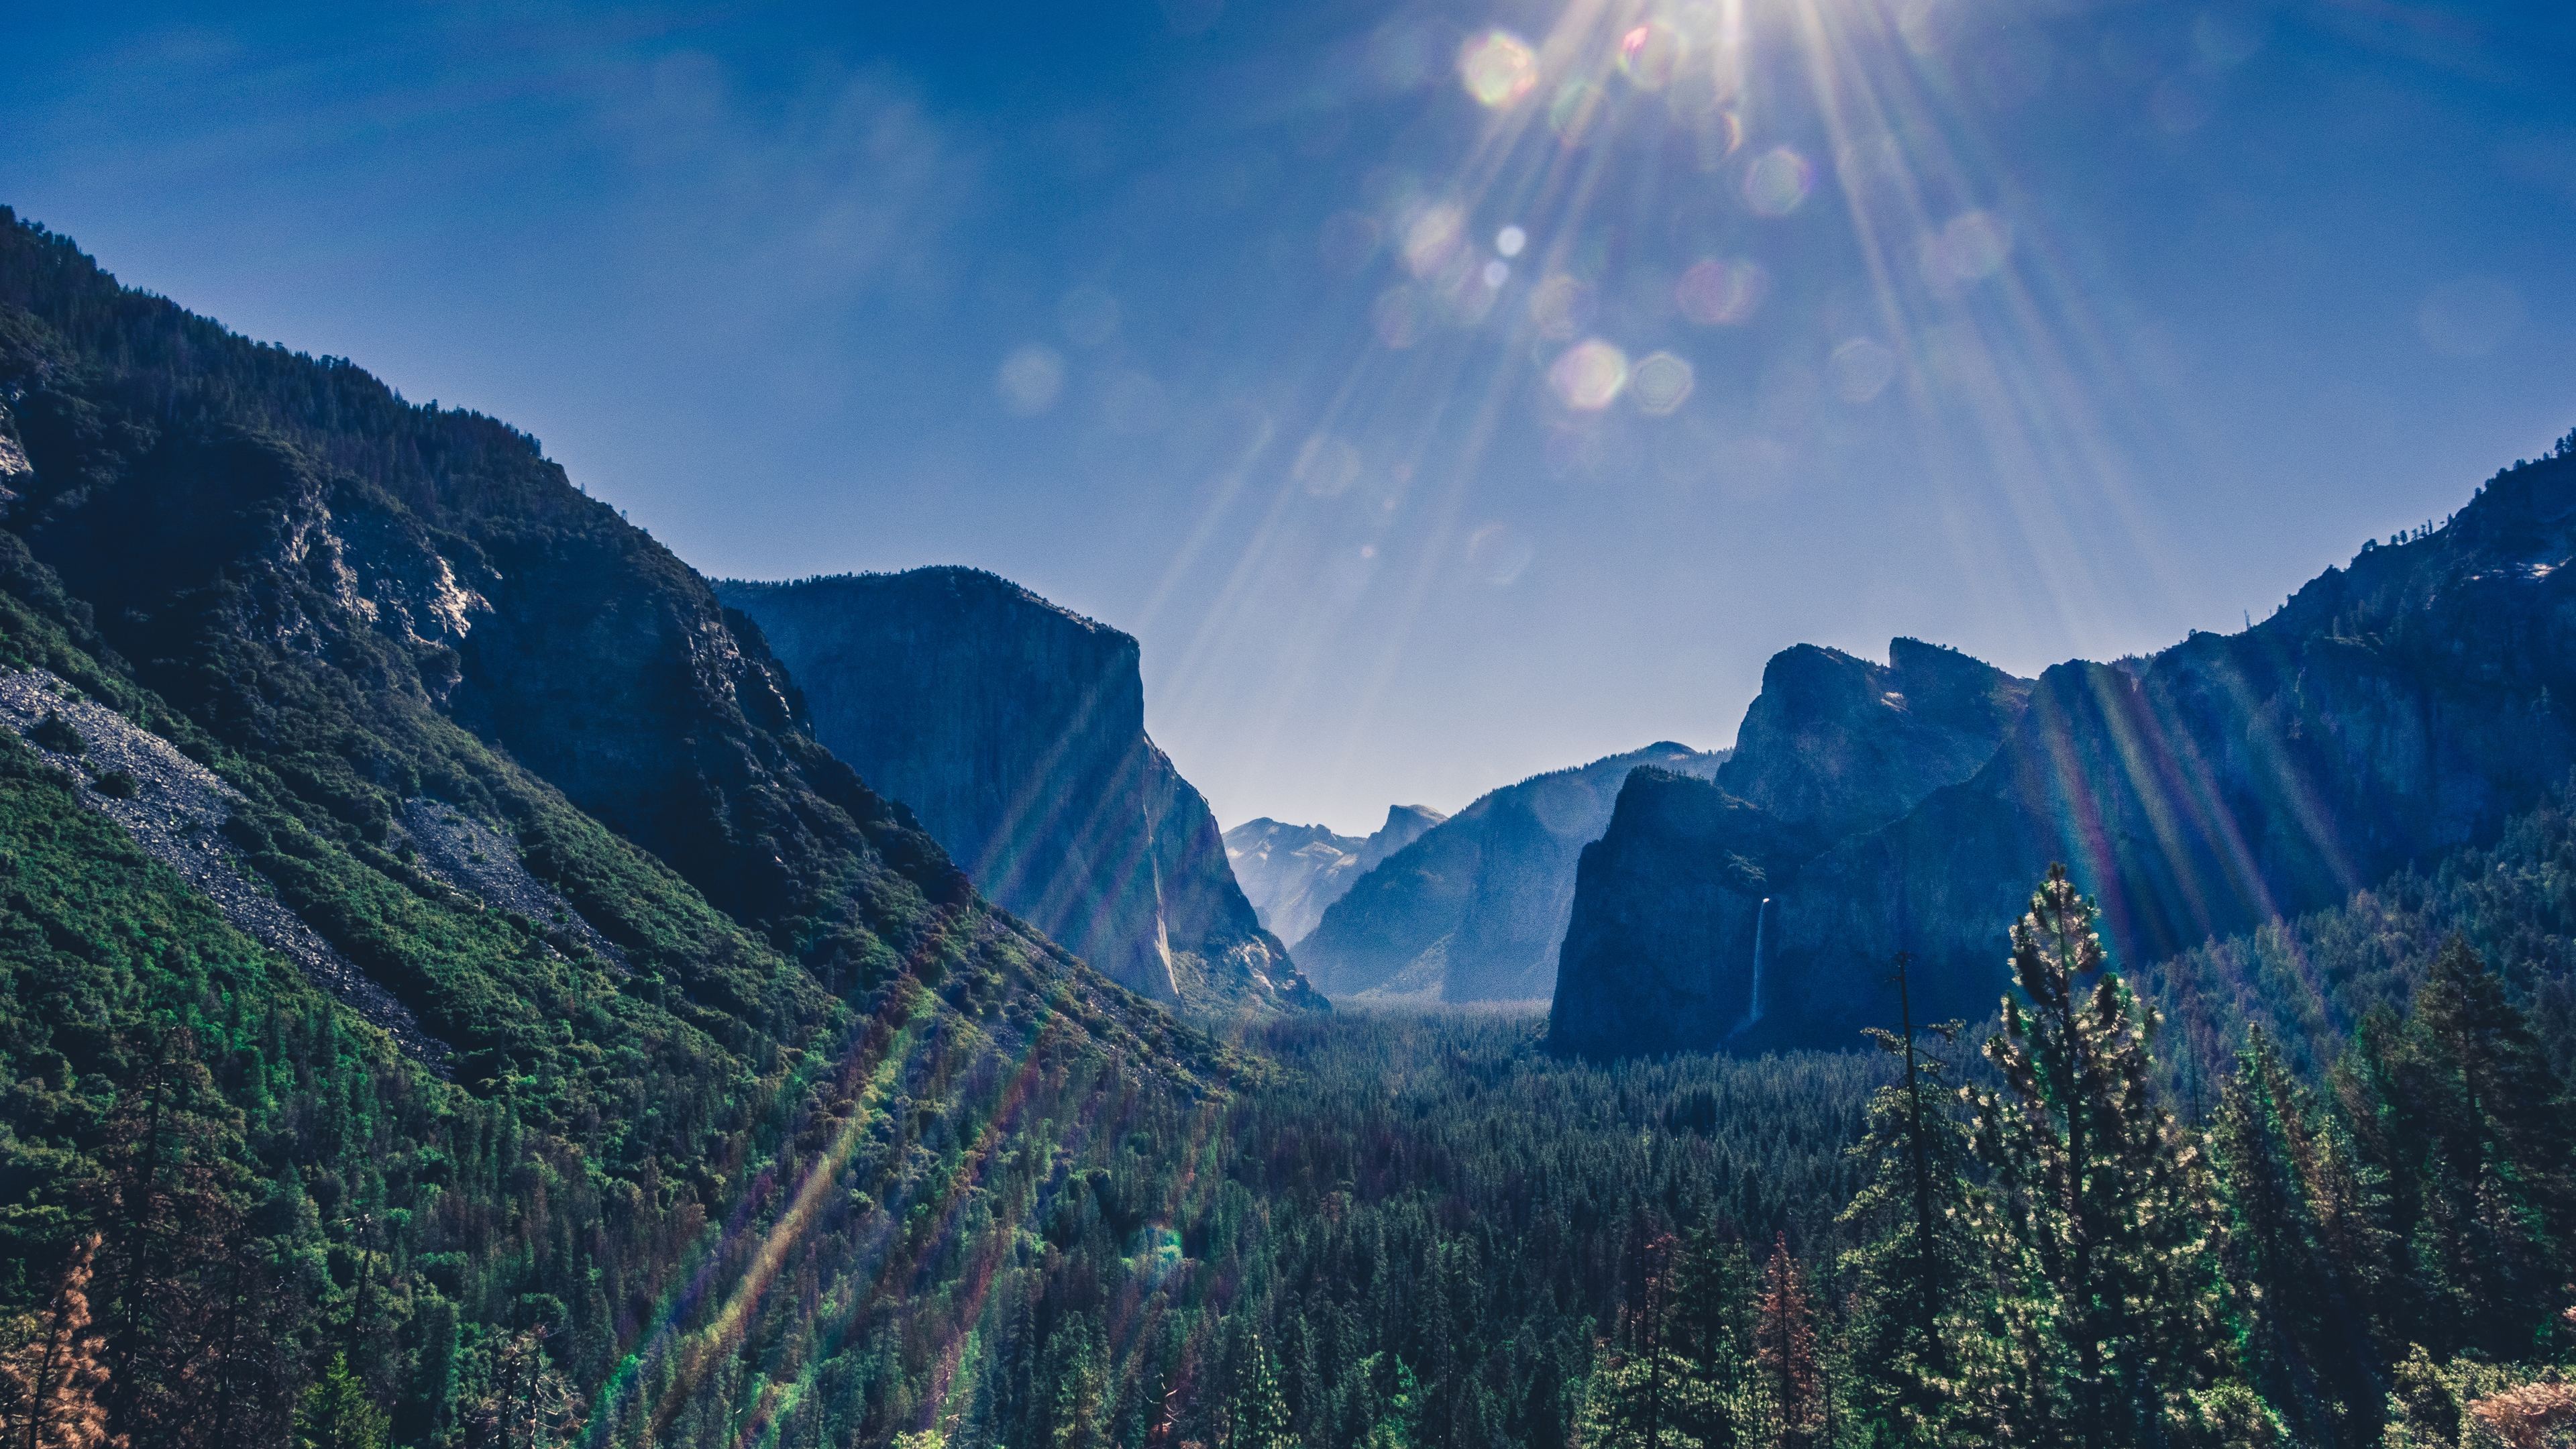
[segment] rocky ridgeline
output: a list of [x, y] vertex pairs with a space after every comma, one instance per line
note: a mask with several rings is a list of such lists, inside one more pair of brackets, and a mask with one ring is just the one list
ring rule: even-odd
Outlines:
[[1713, 774], [1728, 756], [1664, 742], [1574, 768], [1542, 774], [1484, 795], [1366, 873], [1326, 910], [1318, 927], [1300, 944], [1300, 960], [1327, 995], [1363, 1001], [1463, 1004], [1546, 1001], [1553, 990], [1558, 952], [1573, 904], [1577, 861], [1584, 846], [1601, 836], [1623, 781], [1640, 765], [1700, 776]]
[[1343, 836], [1323, 826], [1289, 824], [1264, 817], [1248, 821], [1225, 832], [1224, 842], [1235, 876], [1265, 926], [1294, 949], [1319, 923], [1324, 912], [1370, 870], [1448, 817], [1423, 805], [1392, 805], [1383, 826], [1366, 837]]
[[1138, 641], [984, 571], [929, 567], [898, 574], [847, 576], [785, 584], [719, 583], [719, 597], [754, 624], [797, 683], [818, 740], [883, 792], [904, 803], [987, 895], [1133, 991], [1209, 1014], [1323, 1005], [1236, 884], [1213, 813], [1145, 732]]
[[[1554, 1038], [1588, 1054], [1849, 1044], [1858, 1028], [1892, 1020], [1891, 958], [1911, 956], [1918, 1019], [1985, 1015], [2004, 985], [2005, 931], [2048, 866], [2061, 860], [2102, 906], [2103, 935], [2119, 961], [2140, 966], [2273, 919], [2337, 903], [2408, 865], [2487, 840], [2569, 777], [2576, 744], [2576, 454], [2563, 453], [2500, 473], [2447, 525], [2376, 546], [2306, 585], [2269, 619], [2237, 635], [2197, 634], [2143, 661], [2061, 663], [2025, 687], [1961, 657], [1896, 652], [1894, 684], [1796, 649], [1775, 660], [1733, 763], [1705, 787], [1640, 774], [1583, 866], [1554, 1007]], [[1943, 685], [1915, 684], [1930, 662]]]
[[82, 698], [72, 685], [44, 671], [0, 672], [0, 719], [49, 763], [80, 784], [80, 800], [123, 828], [139, 848], [208, 897], [235, 928], [283, 956], [358, 1016], [386, 1032], [397, 1044], [443, 1074], [452, 1052], [424, 1031], [411, 1011], [280, 902], [221, 830], [240, 796], [218, 778], [172, 745], [105, 706]]
[[1813, 645], [1794, 646], [1770, 659], [1731, 756], [1708, 780], [1642, 770], [1628, 781], [1601, 841], [1584, 852], [1559, 964], [1551, 1035], [1563, 1046], [1596, 1054], [1769, 1042], [1781, 1027], [1771, 1008], [1783, 983], [1766, 968], [1778, 951], [1771, 914], [1804, 865], [1843, 839], [1895, 819], [1936, 789], [1969, 777], [1985, 762], [2026, 707], [2031, 684], [1953, 650], [1899, 638], [1883, 664]]

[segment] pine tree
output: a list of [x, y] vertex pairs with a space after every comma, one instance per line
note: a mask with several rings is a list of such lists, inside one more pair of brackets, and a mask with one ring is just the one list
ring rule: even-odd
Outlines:
[[2376, 1435], [2379, 1393], [2370, 1306], [2348, 1277], [2354, 1268], [2338, 1250], [2338, 1237], [2362, 1233], [2385, 1252], [2385, 1236], [2372, 1233], [2344, 1142], [2258, 1026], [2251, 1030], [2234, 1073], [2225, 1084], [2207, 1140], [2227, 1218], [2223, 1257], [2246, 1321], [2246, 1370], [2268, 1401], [2281, 1406], [2308, 1442], [2356, 1442]]
[[2502, 982], [2464, 940], [2454, 935], [2438, 954], [2417, 997], [2414, 1013], [2429, 1062], [2425, 1076], [2440, 1084], [2434, 1127], [2464, 1196], [2460, 1219], [2470, 1227], [2471, 1241], [2460, 1255], [2471, 1296], [2467, 1316], [2474, 1345], [2504, 1357], [2528, 1351], [2530, 1324], [2547, 1322], [2560, 1304], [2560, 1290], [2571, 1274], [2570, 1236], [2576, 1232], [2576, 1124], [2525, 1015], [2506, 998]]
[[[1420, 1384], [1411, 1370], [1399, 1359], [1394, 1362], [1391, 1387], [1386, 1391], [1361, 1443], [1363, 1449], [1416, 1449], [1422, 1438], [1422, 1412]], [[1362, 1380], [1375, 1380], [1384, 1361], [1383, 1354], [1372, 1355], [1359, 1366]]]
[[321, 1379], [308, 1389], [298, 1404], [294, 1428], [296, 1449], [385, 1449], [390, 1424], [389, 1416], [370, 1399], [364, 1386], [350, 1370], [345, 1354], [336, 1354]]
[[[1225, 1449], [1301, 1449], [1289, 1406], [1281, 1389], [1274, 1358], [1257, 1332], [1250, 1336], [1243, 1377], [1234, 1402], [1230, 1437]], [[1065, 1444], [1059, 1428], [1059, 1445]]]
[[1099, 1449], [1108, 1442], [1107, 1373], [1097, 1336], [1088, 1317], [1076, 1317], [1059, 1330], [1053, 1346], [1055, 1359], [1047, 1441], [1056, 1449]]
[[[1899, 994], [1899, 1031], [1872, 1030], [1867, 1035], [1900, 1063], [1900, 1079], [1871, 1098], [1864, 1137], [1851, 1151], [1868, 1169], [1868, 1178], [1840, 1219], [1860, 1240], [1842, 1260], [1854, 1283], [1854, 1311], [1847, 1349], [1856, 1379], [1853, 1395], [1866, 1426], [1885, 1443], [1939, 1443], [1954, 1435], [1976, 1438], [1974, 1426], [1964, 1423], [1955, 1343], [1960, 1334], [1943, 1320], [1956, 1311], [1955, 1295], [1974, 1280], [1966, 1203], [1967, 1136], [1952, 1113], [1943, 1080], [1948, 1062], [1922, 1049], [1911, 1016], [1906, 956], [1898, 956], [1894, 980]], [[1942, 1044], [1954, 1042], [1962, 1024], [1950, 1021], [1927, 1029]]]
[[242, 1340], [238, 1315], [245, 1187], [238, 1111], [225, 1101], [201, 1059], [195, 1030], [176, 1026], [126, 1045], [142, 1061], [139, 1075], [109, 1115], [101, 1151], [104, 1193], [93, 1209], [104, 1230], [97, 1256], [97, 1296], [107, 1372], [106, 1408], [118, 1431], [148, 1442], [184, 1444], [203, 1440], [217, 1421], [236, 1417], [225, 1385], [258, 1350]]
[[1985, 1407], [2005, 1442], [2060, 1443], [2095, 1449], [2160, 1442], [2201, 1422], [2201, 1396], [2225, 1382], [2230, 1371], [2218, 1322], [2221, 1287], [2209, 1241], [2213, 1214], [2205, 1172], [2171, 1117], [2152, 1100], [2148, 1037], [2155, 1020], [2109, 968], [2094, 928], [2094, 907], [2076, 891], [2062, 866], [2053, 866], [2011, 934], [2015, 991], [2004, 1001], [2002, 1027], [1984, 1048], [2004, 1087], [1975, 1095], [1975, 1146], [1993, 1176], [1980, 1219], [1999, 1274], [1993, 1322], [2004, 1343], [1983, 1357]]
[[88, 1298], [98, 1237], [93, 1235], [79, 1242], [51, 1301], [0, 1329], [7, 1337], [0, 1341], [0, 1445], [8, 1449], [121, 1449], [125, 1437], [111, 1431], [102, 1396], [108, 1377]]
[[1735, 1449], [1751, 1441], [1747, 1429], [1753, 1417], [1748, 1401], [1757, 1274], [1741, 1243], [1721, 1235], [1713, 1224], [1704, 1221], [1682, 1241], [1672, 1269], [1672, 1321], [1667, 1338], [1679, 1360], [1680, 1376], [1693, 1388], [1677, 1405], [1673, 1423], [1681, 1434], [1712, 1449]]
[[1777, 1239], [1764, 1271], [1762, 1288], [1755, 1309], [1755, 1361], [1771, 1402], [1776, 1436], [1772, 1442], [1783, 1449], [1798, 1449], [1818, 1443], [1824, 1426], [1825, 1405], [1814, 1310], [1806, 1290], [1803, 1271], [1788, 1247], [1784, 1233]]
[[2576, 1231], [2576, 1188], [2570, 1182], [2571, 1140], [2568, 1105], [2528, 1022], [2475, 951], [2455, 936], [2438, 951], [2405, 1017], [2380, 1007], [2366, 1017], [2334, 1075], [2341, 1120], [2350, 1127], [2361, 1162], [2384, 1193], [2385, 1220], [2398, 1248], [2342, 1255], [2387, 1263], [2378, 1285], [2379, 1356], [2395, 1357], [2402, 1345], [2421, 1344], [2436, 1362], [2468, 1349], [2505, 1360], [2528, 1353], [2562, 1301], [2560, 1289], [2576, 1275], [2569, 1236]]
[[1585, 1445], [1602, 1449], [1704, 1449], [1704, 1428], [1712, 1416], [1713, 1383], [1688, 1351], [1692, 1330], [1680, 1310], [1683, 1299], [1676, 1291], [1687, 1260], [1671, 1233], [1652, 1233], [1642, 1245], [1637, 1300], [1622, 1311], [1618, 1341], [1605, 1347], [1588, 1385], [1583, 1416]]

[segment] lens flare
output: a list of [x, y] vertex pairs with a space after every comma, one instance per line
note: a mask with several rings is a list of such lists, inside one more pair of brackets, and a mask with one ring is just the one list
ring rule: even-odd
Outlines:
[[1535, 547], [1519, 530], [1500, 522], [1487, 522], [1469, 534], [1466, 551], [1469, 568], [1487, 584], [1499, 588], [1514, 582], [1534, 559]]
[[1319, 433], [1310, 437], [1301, 447], [1292, 467], [1292, 477], [1310, 495], [1327, 498], [1343, 494], [1357, 481], [1362, 470], [1362, 460], [1357, 448], [1345, 440], [1325, 433]]
[[1037, 416], [1053, 406], [1065, 381], [1066, 366], [1061, 354], [1043, 344], [1027, 344], [1008, 354], [997, 373], [996, 391], [1007, 410], [1018, 416]]
[[1519, 225], [1507, 225], [1498, 232], [1493, 246], [1498, 255], [1506, 259], [1516, 257], [1527, 244], [1527, 233]]
[[1532, 322], [1541, 336], [1553, 341], [1571, 341], [1588, 325], [1595, 309], [1592, 289], [1571, 276], [1557, 273], [1546, 278], [1532, 290], [1528, 304]]
[[1491, 269], [1504, 266], [1498, 262], [1489, 262], [1480, 268], [1471, 258], [1461, 253], [1440, 280], [1438, 296], [1450, 320], [1462, 326], [1472, 327], [1489, 315], [1498, 300], [1500, 287], [1509, 274], [1505, 266], [1502, 278], [1492, 275]]
[[1716, 110], [1697, 118], [1693, 125], [1694, 156], [1701, 171], [1713, 173], [1742, 146], [1742, 124], [1740, 116], [1732, 110]]
[[1459, 208], [1451, 205], [1436, 205], [1420, 211], [1404, 229], [1402, 252], [1406, 267], [1417, 277], [1429, 277], [1442, 270], [1457, 253], [1464, 238], [1465, 219]]
[[1564, 404], [1577, 411], [1600, 411], [1616, 400], [1629, 382], [1629, 364], [1626, 355], [1614, 345], [1596, 338], [1577, 344], [1560, 355], [1547, 373], [1550, 385]]
[[1769, 274], [1759, 263], [1743, 258], [1707, 258], [1688, 268], [1675, 286], [1675, 303], [1685, 318], [1702, 326], [1739, 325], [1749, 320], [1758, 309], [1771, 288]]
[[2441, 356], [2462, 359], [2488, 355], [2520, 329], [2529, 315], [2521, 296], [2506, 284], [2491, 277], [2471, 276], [2448, 281], [2434, 288], [2417, 308], [2417, 327], [2428, 346]]
[[1925, 239], [1921, 253], [1926, 281], [1937, 291], [1953, 289], [1992, 277], [2001, 271], [2013, 245], [2010, 223], [1988, 211], [1970, 211], [1952, 219], [1940, 232]]
[[1537, 83], [1537, 55], [1529, 44], [1507, 30], [1492, 29], [1470, 39], [1461, 50], [1458, 63], [1461, 80], [1469, 94], [1488, 109], [1506, 109], [1524, 98]]
[[1880, 395], [1893, 378], [1896, 370], [1896, 358], [1892, 351], [1872, 339], [1854, 338], [1838, 346], [1830, 356], [1827, 368], [1835, 394], [1844, 401], [1855, 405], [1870, 402]]
[[1371, 308], [1372, 330], [1382, 344], [1394, 349], [1409, 348], [1420, 340], [1423, 329], [1421, 297], [1413, 287], [1398, 286], [1387, 289], [1378, 296]]
[[1681, 68], [1688, 51], [1688, 41], [1679, 31], [1659, 21], [1649, 21], [1630, 30], [1621, 38], [1616, 65], [1630, 83], [1643, 90], [1658, 91], [1670, 84]]
[[1803, 204], [1813, 188], [1815, 176], [1813, 164], [1792, 147], [1777, 146], [1759, 156], [1747, 168], [1742, 191], [1749, 207], [1759, 216], [1777, 218], [1789, 215]]
[[1668, 351], [1658, 351], [1638, 360], [1629, 383], [1629, 392], [1638, 410], [1650, 416], [1666, 416], [1677, 410], [1690, 395], [1695, 383], [1694, 370], [1688, 361]]
[[1561, 142], [1569, 147], [1582, 145], [1589, 137], [1602, 116], [1604, 96], [1599, 87], [1587, 81], [1577, 79], [1567, 81], [1557, 90], [1548, 107], [1548, 124]]

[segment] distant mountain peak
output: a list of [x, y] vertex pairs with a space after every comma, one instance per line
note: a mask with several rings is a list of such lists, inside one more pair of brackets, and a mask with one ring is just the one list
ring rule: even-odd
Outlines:
[[1702, 752], [1669, 740], [1523, 779], [1479, 798], [1368, 870], [1332, 905], [1300, 947], [1300, 959], [1327, 995], [1456, 1003], [1546, 1000], [1553, 988], [1557, 950], [1572, 903], [1576, 862], [1583, 847], [1601, 835], [1623, 780], [1638, 767], [1652, 766], [1704, 778], [1721, 767], [1728, 752]]
[[1315, 927], [1324, 912], [1370, 869], [1448, 817], [1420, 805], [1393, 805], [1379, 830], [1366, 838], [1340, 835], [1321, 825], [1291, 825], [1264, 817], [1246, 822], [1225, 833], [1227, 851], [1237, 877], [1266, 927], [1289, 942], [1291, 951]]

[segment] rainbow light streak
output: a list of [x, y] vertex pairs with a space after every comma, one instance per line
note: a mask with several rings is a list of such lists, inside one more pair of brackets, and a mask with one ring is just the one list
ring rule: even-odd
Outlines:
[[[1404, 670], [1407, 641], [1441, 589], [1510, 587], [1537, 559], [1537, 546], [1482, 489], [1506, 423], [1532, 418], [1555, 439], [1688, 427], [1744, 400], [1722, 364], [1777, 340], [1817, 281], [1814, 237], [1839, 227], [1859, 260], [1848, 309], [1809, 339], [1833, 399], [1901, 411], [1921, 441], [1921, 479], [1963, 580], [1989, 614], [2081, 619], [2102, 586], [2098, 531], [2075, 500], [2097, 501], [2115, 522], [2123, 575], [2171, 573], [2110, 440], [2160, 395], [1987, 140], [1973, 62], [1921, 19], [1927, 7], [1888, 0], [1567, 0], [1542, 35], [1479, 27], [1430, 84], [1474, 134], [1446, 164], [1418, 166], [1336, 211], [1317, 242], [1365, 335], [1309, 358], [1308, 405], [1247, 404], [1233, 458], [1205, 490], [1205, 511], [1143, 610], [1150, 623], [1247, 501], [1258, 515], [1170, 668], [1161, 700], [1186, 709], [1214, 687], [1209, 661], [1282, 598], [1311, 598], [1316, 535], [1373, 562], [1366, 591], [1325, 598], [1275, 670], [1280, 690], [1302, 690], [1337, 653], [1340, 626], [1365, 611], [1373, 656], [1349, 715], [1351, 752], [1366, 748], [1372, 708]], [[2136, 690], [2097, 676], [2084, 699], [2035, 699], [2030, 727], [2042, 747], [2012, 784], [2033, 819], [2077, 842], [2079, 865], [2117, 922], [2148, 905], [2132, 889], [2154, 880], [2206, 924], [2221, 890], [2267, 906], [2254, 848], [2190, 747]], [[591, 1421], [594, 1442], [662, 1374], [661, 1416], [760, 1314], [892, 1095], [946, 1045], [918, 999], [812, 1059], [809, 1081], [836, 1071], [862, 1102], [819, 1149], [754, 1176], [604, 1391]], [[1110, 1089], [1095, 1082], [1070, 1119], [1031, 1124], [1052, 1048], [1067, 1039], [1062, 983], [997, 1085], [954, 1111], [984, 1113], [968, 1144], [883, 1209], [864, 1256], [796, 1324], [858, 1322], [874, 1303], [910, 1291], [963, 1240], [1008, 1139], [1033, 1136], [1062, 1161], [1106, 1126]], [[951, 1419], [1010, 1240], [1067, 1188], [1061, 1168], [994, 1212], [992, 1241], [970, 1246], [929, 1418]], [[1118, 1301], [1110, 1358], [1122, 1380], [1152, 1372], [1173, 1285], [1143, 1261]], [[2322, 861], [2350, 882], [2336, 832], [2286, 741], [2265, 735], [2244, 743]], [[1184, 1223], [1215, 1191], [1225, 1107], [1207, 1100], [1158, 1226]], [[1695, 210], [1723, 219], [1679, 244], [1665, 271], [1631, 265], [1600, 236]], [[805, 1369], [747, 1391], [738, 1442], [768, 1443], [813, 1386]], [[1013, 408], [1054, 407], [1065, 359], [1044, 348], [1009, 360], [995, 385]], [[1041, 769], [1015, 793], [997, 843], [1075, 822], [1085, 803], [1041, 791]], [[1006, 895], [1047, 865], [998, 846], [969, 873]], [[1748, 440], [1795, 471], [1811, 456], [1787, 427]], [[2097, 780], [2142, 802], [2143, 819], [2114, 821]], [[1640, 294], [1671, 313], [1668, 332], [1632, 320]], [[1184, 1394], [1204, 1345], [1193, 1339], [1171, 1371]], [[1075, 341], [1116, 330], [1092, 305]], [[2078, 739], [2107, 741], [2108, 760], [2080, 760]], [[1999, 498], [2005, 537], [1971, 505]], [[973, 1044], [1016, 1055], [969, 1024]]]

